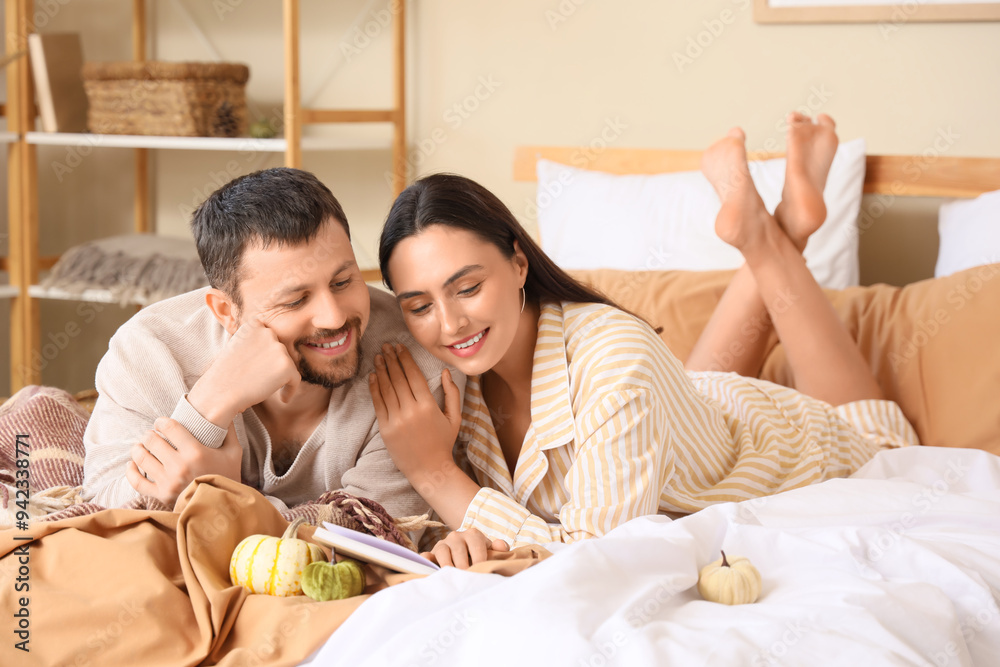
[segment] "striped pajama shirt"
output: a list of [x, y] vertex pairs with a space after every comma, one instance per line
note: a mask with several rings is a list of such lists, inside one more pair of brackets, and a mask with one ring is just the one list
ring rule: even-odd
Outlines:
[[[780, 385], [731, 373], [686, 371], [648, 324], [604, 304], [542, 303], [531, 383], [531, 420], [512, 480], [494, 430], [493, 418], [483, 399], [478, 377], [469, 377], [456, 455], [481, 488], [466, 511], [461, 529], [473, 527], [513, 545], [573, 541], [601, 535], [636, 516], [660, 513], [690, 513], [716, 503], [749, 499], [851, 474], [881, 449], [919, 444], [915, 433], [895, 402], [869, 399], [835, 407]], [[502, 405], [493, 413], [502, 418]]]

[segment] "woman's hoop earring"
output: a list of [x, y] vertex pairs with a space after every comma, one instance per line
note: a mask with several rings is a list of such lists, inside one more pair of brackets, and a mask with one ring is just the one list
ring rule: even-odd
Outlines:
[[524, 287], [521, 288], [522, 298], [522, 303], [520, 311], [522, 314], [526, 303], [526, 293]]

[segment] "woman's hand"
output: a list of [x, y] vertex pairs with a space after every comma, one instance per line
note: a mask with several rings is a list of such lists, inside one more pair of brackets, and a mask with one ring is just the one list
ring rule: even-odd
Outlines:
[[380, 434], [396, 466], [413, 483], [453, 463], [453, 449], [461, 423], [460, 392], [447, 369], [442, 371], [442, 385], [445, 401], [445, 411], [441, 410], [430, 390], [427, 381], [405, 346], [384, 344], [383, 353], [375, 357], [376, 372], [369, 376], [369, 387], [379, 425]]
[[446, 538], [438, 542], [431, 551], [420, 554], [442, 566], [453, 566], [459, 569], [467, 569], [470, 565], [488, 560], [487, 550], [500, 551], [509, 551], [507, 543], [499, 539], [491, 540], [476, 528], [451, 532]]
[[455, 464], [453, 450], [461, 424], [461, 394], [447, 369], [442, 371], [445, 410], [439, 407], [422, 373], [407, 349], [401, 345], [394, 347], [386, 344], [375, 360], [376, 370], [369, 378], [369, 387], [379, 425], [380, 433], [393, 462], [417, 491], [451, 528], [461, 526], [467, 509], [480, 487]]

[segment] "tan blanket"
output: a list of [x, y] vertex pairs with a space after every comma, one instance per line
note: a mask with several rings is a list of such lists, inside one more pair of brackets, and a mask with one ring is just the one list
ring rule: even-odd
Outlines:
[[[250, 594], [229, 582], [228, 567], [232, 551], [243, 538], [252, 534], [280, 535], [289, 524], [259, 492], [217, 475], [197, 478], [181, 496], [173, 512], [122, 509], [30, 525], [29, 531], [9, 530], [0, 533], [0, 628], [5, 639], [0, 646], [0, 664], [97, 666], [112, 665], [294, 665], [312, 654], [371, 593], [411, 579], [416, 575], [391, 574], [380, 568], [365, 566], [368, 579], [365, 595], [340, 601], [316, 602], [304, 597], [281, 598]], [[519, 549], [472, 569], [511, 575], [538, 562], [549, 554], [536, 547]], [[29, 621], [28, 653], [14, 649], [19, 598], [27, 596]], [[17, 593], [15, 583], [20, 575], [31, 589]], [[303, 526], [298, 536], [307, 540], [315, 529]], [[27, 535], [32, 541], [16, 540]]]

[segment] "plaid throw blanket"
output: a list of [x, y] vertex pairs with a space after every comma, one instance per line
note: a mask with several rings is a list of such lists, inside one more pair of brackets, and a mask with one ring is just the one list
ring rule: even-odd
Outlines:
[[[53, 521], [96, 513], [107, 508], [81, 499], [85, 450], [83, 436], [90, 413], [67, 392], [52, 387], [31, 386], [23, 388], [0, 407], [0, 530], [12, 527], [16, 511], [18, 462], [29, 450], [28, 465], [29, 492], [28, 511], [33, 520]], [[394, 520], [378, 503], [333, 489], [317, 499], [280, 512], [289, 523], [300, 516], [316, 526], [325, 521], [412, 548], [412, 544], [404, 531], [415, 530], [434, 523], [423, 521], [424, 517]], [[155, 498], [142, 496], [127, 504], [124, 509], [167, 511], [172, 510]], [[31, 450], [22, 445], [18, 454], [17, 435], [27, 435]]]

